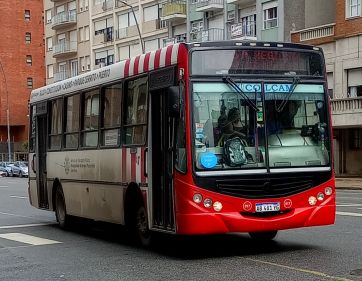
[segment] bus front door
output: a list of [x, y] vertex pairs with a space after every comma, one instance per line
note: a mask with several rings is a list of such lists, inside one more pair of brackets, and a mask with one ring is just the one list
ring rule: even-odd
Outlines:
[[36, 115], [36, 145], [35, 149], [36, 159], [36, 179], [37, 185], [38, 203], [40, 208], [48, 209], [49, 207], [47, 187], [46, 161], [47, 141], [47, 114]]
[[150, 143], [151, 169], [148, 170], [153, 174], [149, 178], [152, 184], [152, 209], [153, 227], [166, 231], [175, 232], [173, 192], [173, 184], [172, 177], [173, 163], [172, 134], [174, 129], [175, 123], [169, 114], [168, 110], [167, 95], [166, 90], [158, 90], [151, 93], [151, 126], [150, 131], [151, 141]]

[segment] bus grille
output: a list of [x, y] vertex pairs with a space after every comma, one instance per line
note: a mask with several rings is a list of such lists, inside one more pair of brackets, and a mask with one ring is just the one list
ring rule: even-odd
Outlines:
[[282, 178], [273, 178], [245, 179], [247, 178], [240, 179], [217, 181], [217, 187], [219, 192], [230, 195], [239, 197], [255, 199], [260, 198], [269, 198], [289, 196], [295, 194], [302, 192], [311, 188], [315, 185], [312, 177], [287, 177], [289, 178], [284, 177]]

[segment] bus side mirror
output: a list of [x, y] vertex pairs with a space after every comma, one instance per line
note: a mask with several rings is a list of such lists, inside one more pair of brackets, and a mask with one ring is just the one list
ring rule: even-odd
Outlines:
[[179, 86], [172, 86], [167, 89], [168, 96], [168, 105], [169, 113], [172, 117], [176, 117], [179, 116], [180, 110], [180, 90]]

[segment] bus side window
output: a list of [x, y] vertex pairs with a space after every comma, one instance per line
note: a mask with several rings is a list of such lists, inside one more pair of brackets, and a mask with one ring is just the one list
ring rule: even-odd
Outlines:
[[91, 91], [84, 94], [82, 117], [83, 120], [82, 125], [82, 147], [96, 147], [98, 144], [98, 135], [99, 113], [99, 93], [98, 89]]
[[143, 77], [132, 81], [128, 81], [125, 88], [125, 96], [124, 107], [125, 111], [124, 126], [124, 145], [137, 145], [144, 144], [146, 139], [147, 112], [148, 100], [148, 84], [147, 77]]
[[61, 147], [62, 122], [62, 114], [63, 110], [62, 108], [63, 102], [62, 104], [62, 99], [58, 99], [50, 102], [50, 112], [51, 110], [50, 118], [49, 139], [49, 149], [53, 150], [60, 149]]
[[79, 130], [79, 123], [80, 101], [80, 94], [75, 95], [71, 96], [65, 98], [64, 102], [65, 106], [65, 115], [64, 119], [65, 124], [64, 141], [65, 142], [64, 147], [68, 149], [68, 148], [71, 149], [78, 148]]

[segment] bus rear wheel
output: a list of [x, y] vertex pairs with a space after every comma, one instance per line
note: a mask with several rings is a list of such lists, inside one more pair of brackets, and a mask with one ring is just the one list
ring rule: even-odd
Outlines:
[[148, 225], [148, 217], [147, 212], [144, 206], [143, 207], [142, 205], [138, 207], [136, 214], [136, 234], [139, 241], [142, 245], [147, 247], [151, 245], [151, 241], [152, 233], [149, 228]]
[[266, 232], [250, 232], [249, 234], [251, 238], [257, 240], [262, 241], [266, 241], [273, 240], [276, 236], [278, 232], [279, 231], [268, 231]]
[[63, 191], [61, 187], [57, 187], [56, 189], [55, 200], [55, 210], [56, 218], [60, 227], [60, 228], [65, 229], [69, 226], [69, 217], [66, 213], [66, 206], [65, 202], [64, 195]]

